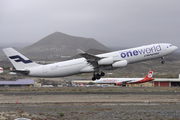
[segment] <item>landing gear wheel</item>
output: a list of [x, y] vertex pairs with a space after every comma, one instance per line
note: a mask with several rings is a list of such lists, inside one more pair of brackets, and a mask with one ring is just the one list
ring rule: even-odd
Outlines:
[[102, 78], [101, 77], [101, 75], [97, 74], [96, 77], [98, 79]]
[[161, 64], [165, 64], [165, 63], [164, 59], [162, 62], [161, 60]]
[[95, 72], [92, 78], [93, 81], [97, 79], [100, 79], [102, 75], [103, 76], [106, 75], [104, 74], [106, 73], [102, 72], [100, 74], [97, 72]]
[[161, 64], [165, 64], [165, 62], [164, 57], [161, 57], [162, 61], [161, 60]]
[[97, 79], [94, 77], [92, 77], [92, 80], [95, 81]]
[[106, 74], [103, 72], [102, 71], [100, 75], [103, 76]]

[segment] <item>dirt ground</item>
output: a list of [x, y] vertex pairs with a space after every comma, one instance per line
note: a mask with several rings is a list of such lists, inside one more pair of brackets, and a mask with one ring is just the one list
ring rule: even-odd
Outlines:
[[126, 94], [117, 95], [119, 94], [92, 94], [72, 95], [74, 94], [68, 95], [6, 95], [0, 94], [0, 120], [12, 120], [16, 118], [20, 118], [23, 117], [28, 118], [32, 120], [87, 120], [110, 120], [114, 119], [121, 120], [180, 120], [180, 94], [170, 95], [162, 95], [130, 94], [124, 95]]
[[77, 87], [64, 87], [60, 88], [56, 87], [52, 88], [48, 88], [10, 87], [0, 87], [0, 120], [13, 120], [17, 118], [27, 118], [33, 120], [180, 120], [180, 87], [169, 87], [163, 88], [155, 87], [157, 88], [151, 87], [144, 88], [142, 87], [91, 87], [87, 88]]
[[67, 102], [65, 103], [71, 102], [69, 103], [76, 102], [82, 102], [80, 103], [87, 102], [98, 102], [96, 103], [105, 102], [110, 102], [108, 103], [118, 102], [122, 103], [122, 102], [126, 103], [133, 102], [137, 103], [138, 102], [148, 102], [152, 103], [156, 102], [161, 103], [180, 103], [180, 94], [172, 95], [137, 95], [131, 94], [126, 95], [102, 94], [89, 94], [75, 95], [71, 94], [73, 95], [12, 95], [1, 95], [0, 98], [0, 103], [7, 103], [5, 104], [12, 103], [17, 103], [15, 102], [22, 103], [63, 103]]

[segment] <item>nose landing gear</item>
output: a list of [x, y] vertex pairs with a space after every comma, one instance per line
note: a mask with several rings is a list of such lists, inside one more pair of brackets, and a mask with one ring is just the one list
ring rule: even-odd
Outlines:
[[161, 57], [162, 61], [161, 60], [161, 64], [165, 64], [165, 62], [164, 57]]

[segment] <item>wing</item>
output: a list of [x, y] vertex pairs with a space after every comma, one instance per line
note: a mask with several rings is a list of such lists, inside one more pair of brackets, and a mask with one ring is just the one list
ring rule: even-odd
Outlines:
[[133, 80], [125, 80], [127, 81], [122, 81], [123, 84], [125, 84], [132, 81]]
[[79, 49], [77, 49], [77, 50], [80, 55], [88, 60], [93, 61], [97, 61], [101, 59], [101, 58], [91, 54], [85, 52]]
[[125, 80], [127, 81], [122, 81], [115, 83], [118, 85], [126, 85], [127, 83], [133, 81], [131, 80]]
[[80, 55], [86, 59], [88, 63], [95, 67], [98, 67], [98, 61], [102, 59], [104, 59], [97, 56], [87, 53], [79, 49], [77, 49], [77, 51], [79, 54]]

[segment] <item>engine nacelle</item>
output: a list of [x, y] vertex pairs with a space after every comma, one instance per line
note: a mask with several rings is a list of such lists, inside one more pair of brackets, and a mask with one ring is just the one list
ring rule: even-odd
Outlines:
[[119, 61], [112, 64], [112, 67], [123, 67], [127, 66], [128, 63], [127, 60], [121, 60], [123, 61]]
[[109, 58], [104, 58], [98, 61], [98, 64], [101, 65], [109, 65], [113, 64], [114, 61], [112, 57], [107, 57]]
[[116, 86], [117, 85], [122, 85], [122, 83], [121, 82], [117, 82]]

